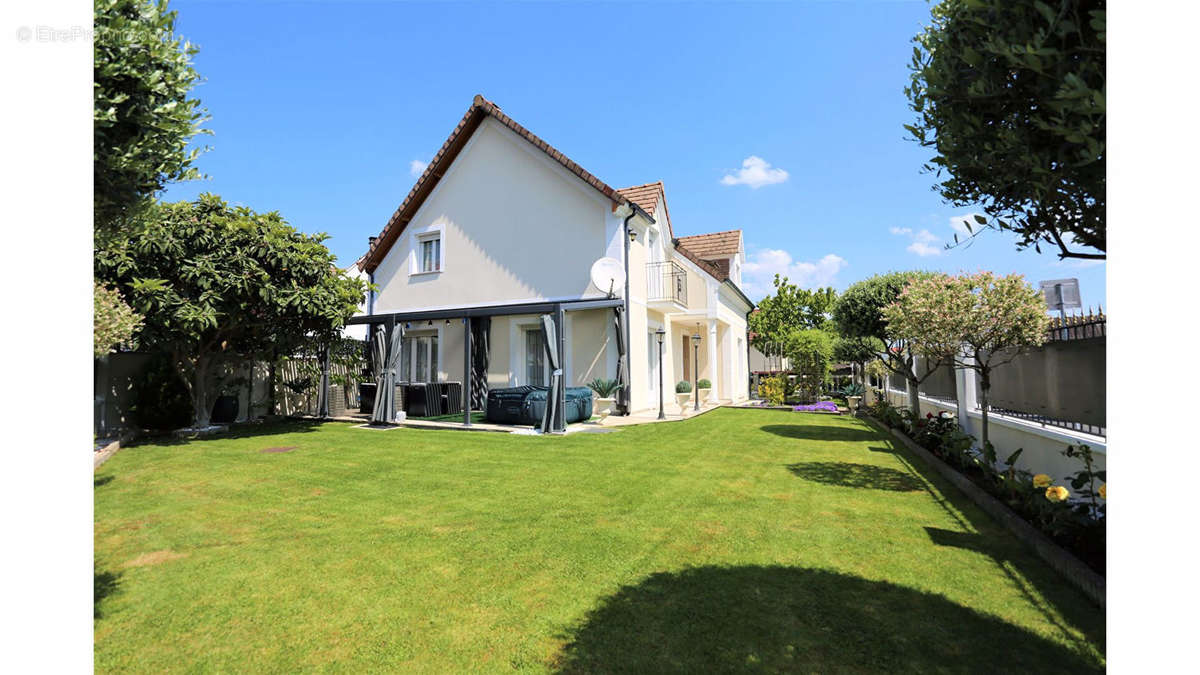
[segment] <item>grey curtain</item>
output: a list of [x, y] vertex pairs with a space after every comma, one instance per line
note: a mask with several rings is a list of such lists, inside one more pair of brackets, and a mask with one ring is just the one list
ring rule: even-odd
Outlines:
[[471, 406], [472, 410], [485, 410], [488, 391], [488, 383], [487, 376], [489, 365], [490, 317], [479, 317], [472, 320], [471, 337], [472, 341]]
[[627, 358], [627, 346], [625, 342], [625, 332], [624, 325], [625, 319], [623, 307], [614, 307], [614, 323], [616, 335], [616, 342], [618, 351], [617, 374], [616, 378], [618, 385], [616, 405], [618, 414], [627, 414], [629, 406], [628, 370]]
[[558, 341], [555, 324], [550, 314], [541, 315], [547, 360], [551, 368], [550, 388], [547, 394], [547, 404], [541, 426], [541, 432], [565, 431], [564, 412], [559, 405], [560, 393], [563, 386], [562, 379], [562, 365], [559, 361], [558, 348]]
[[376, 396], [371, 419], [371, 424], [392, 424], [395, 420], [395, 393], [396, 371], [400, 363], [401, 347], [403, 343], [403, 326], [396, 325], [386, 332], [378, 331], [374, 334], [372, 342], [372, 352], [376, 378]]

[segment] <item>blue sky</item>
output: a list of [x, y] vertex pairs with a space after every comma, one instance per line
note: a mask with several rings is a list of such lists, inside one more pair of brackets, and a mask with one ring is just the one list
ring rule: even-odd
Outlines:
[[941, 250], [953, 235], [952, 222], [972, 210], [950, 208], [930, 188], [934, 178], [919, 171], [929, 153], [906, 139], [902, 125], [912, 119], [904, 94], [913, 37], [929, 19], [926, 2], [810, 2], [779, 4], [594, 3], [430, 4], [391, 2], [240, 2], [175, 0], [179, 33], [200, 47], [195, 66], [206, 81], [196, 91], [212, 115], [199, 167], [210, 179], [171, 186], [164, 199], [189, 199], [206, 190], [258, 210], [277, 210], [301, 231], [330, 233], [329, 246], [344, 265], [355, 260], [413, 186], [412, 163], [430, 160], [478, 92], [501, 106], [505, 112], [615, 188], [663, 179], [677, 236], [741, 228], [747, 245], [747, 292], [757, 301], [777, 270], [806, 286], [830, 284], [840, 289], [858, 279], [892, 269], [989, 270], [1023, 273], [1029, 281], [1077, 277], [1085, 306], [1105, 302], [1105, 265], [1016, 250], [1012, 235], [988, 232], [967, 249]]

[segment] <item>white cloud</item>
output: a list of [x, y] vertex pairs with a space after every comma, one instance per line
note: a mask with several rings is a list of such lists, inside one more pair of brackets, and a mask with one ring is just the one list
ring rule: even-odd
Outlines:
[[930, 244], [919, 241], [915, 241], [905, 249], [922, 257], [933, 256], [941, 255], [942, 249], [939, 247], [930, 245]]
[[786, 250], [768, 249], [751, 250], [743, 269], [742, 288], [752, 300], [758, 301], [774, 292], [773, 281], [775, 274], [788, 277], [790, 282], [804, 288], [814, 288], [834, 285], [837, 273], [848, 264], [846, 260], [835, 254], [830, 253], [815, 261], [796, 261]]
[[942, 254], [942, 239], [925, 228], [915, 233], [911, 228], [890, 227], [890, 232], [894, 235], [906, 237], [913, 241], [906, 250], [921, 257], [936, 256]]
[[414, 159], [410, 163], [410, 175], [413, 177], [419, 177], [424, 171], [428, 165], [428, 162], [423, 162], [423, 161]]
[[773, 168], [770, 163], [757, 156], [748, 156], [742, 163], [742, 168], [734, 174], [727, 174], [721, 180], [721, 184], [730, 186], [737, 185], [747, 185], [754, 190], [766, 185], [781, 183], [787, 180], [789, 176], [788, 171], [778, 168]]

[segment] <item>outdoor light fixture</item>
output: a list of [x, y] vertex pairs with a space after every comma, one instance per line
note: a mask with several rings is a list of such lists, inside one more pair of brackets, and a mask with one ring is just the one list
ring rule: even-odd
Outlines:
[[702, 338], [699, 323], [697, 323], [695, 332], [692, 336], [692, 340], [694, 349], [693, 372], [694, 384], [693, 382], [694, 396], [694, 410], [698, 411], [700, 408], [698, 380], [698, 352], [700, 344]]
[[658, 419], [661, 420], [665, 419], [664, 407], [663, 378], [663, 371], [662, 362], [664, 338], [666, 333], [664, 329], [660, 327], [654, 332], [657, 339], [658, 346], [659, 368], [659, 412]]
[[636, 240], [637, 236], [637, 232], [633, 228], [629, 228], [629, 237], [631, 242], [637, 241]]

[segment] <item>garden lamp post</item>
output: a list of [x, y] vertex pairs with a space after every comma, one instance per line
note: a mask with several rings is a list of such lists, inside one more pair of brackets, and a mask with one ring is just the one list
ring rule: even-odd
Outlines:
[[666, 333], [664, 329], [660, 327], [655, 331], [658, 347], [658, 359], [659, 375], [658, 379], [659, 393], [659, 412], [657, 420], [665, 420], [664, 405], [663, 378], [663, 371], [662, 362], [664, 338]]
[[701, 339], [700, 324], [696, 323], [697, 328], [695, 332], [692, 336], [692, 341], [694, 349], [693, 370], [693, 374], [694, 384], [693, 388], [694, 392], [694, 410], [697, 411], [700, 409], [698, 382], [698, 352]]

